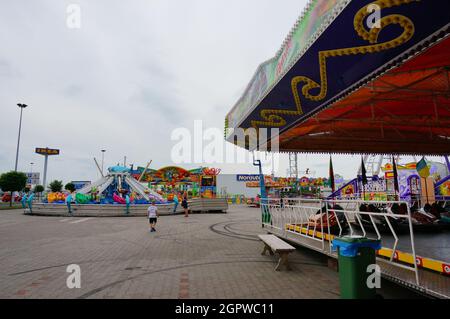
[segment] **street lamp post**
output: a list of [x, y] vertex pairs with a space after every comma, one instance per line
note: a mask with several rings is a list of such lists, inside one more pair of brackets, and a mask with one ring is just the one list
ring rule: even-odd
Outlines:
[[34, 163], [32, 161], [30, 164], [30, 176], [29, 174], [30, 178], [30, 185], [32, 185], [33, 179], [33, 175], [32, 177], [33, 171], [33, 167]]
[[17, 105], [20, 109], [20, 117], [19, 126], [18, 139], [16, 153], [15, 167], [15, 171], [17, 171], [18, 162], [19, 150], [20, 141], [21, 129], [22, 117], [22, 113], [23, 109], [27, 107], [27, 105], [25, 104], [18, 103]]
[[103, 149], [101, 150], [102, 154], [102, 158], [101, 169], [103, 175], [104, 173], [104, 153], [107, 151]]

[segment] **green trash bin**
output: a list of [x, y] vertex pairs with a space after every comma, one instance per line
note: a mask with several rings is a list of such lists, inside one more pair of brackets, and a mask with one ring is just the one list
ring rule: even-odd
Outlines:
[[333, 250], [338, 249], [339, 274], [341, 297], [343, 299], [374, 299], [376, 296], [376, 289], [367, 287], [367, 277], [372, 274], [367, 271], [368, 266], [376, 263], [375, 251], [381, 249], [381, 241], [358, 236], [346, 236], [332, 240]]

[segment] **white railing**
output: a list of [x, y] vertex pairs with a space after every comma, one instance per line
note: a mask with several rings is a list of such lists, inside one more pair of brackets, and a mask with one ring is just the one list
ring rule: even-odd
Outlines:
[[[301, 227], [299, 235], [303, 237], [311, 239], [321, 243], [322, 249], [324, 251], [326, 243], [324, 235], [319, 238], [316, 236], [317, 232], [324, 234], [326, 230], [324, 227], [322, 220], [318, 224], [317, 221], [310, 223], [311, 216], [316, 216], [316, 212], [323, 207], [323, 202], [320, 200], [315, 200], [311, 199], [309, 200], [299, 200], [297, 204], [293, 203], [289, 207], [296, 213], [294, 219], [299, 221], [299, 227]], [[288, 230], [289, 232], [294, 233], [298, 233], [294, 228], [294, 231]], [[304, 225], [306, 225], [306, 229], [304, 229]], [[297, 226], [297, 223], [294, 224]], [[321, 216], [318, 218], [322, 218]]]
[[[264, 227], [272, 229], [281, 236], [286, 238], [292, 234], [309, 240], [302, 241], [302, 245], [317, 248], [317, 242], [324, 254], [332, 255], [332, 236], [339, 237], [346, 235], [361, 235], [365, 237], [376, 237], [372, 239], [382, 240], [388, 236], [392, 236], [394, 240], [390, 247], [386, 247], [385, 241], [383, 246], [392, 252], [388, 259], [377, 257], [377, 259], [392, 265], [414, 272], [416, 284], [419, 285], [419, 276], [417, 262], [412, 266], [397, 262], [395, 256], [400, 239], [397, 233], [396, 224], [408, 229], [413, 260], [417, 261], [414, 243], [414, 235], [409, 204], [403, 201], [376, 201], [350, 200], [321, 200], [297, 198], [272, 199], [261, 200], [261, 206], [264, 213], [269, 216], [263, 222]], [[393, 205], [406, 205], [405, 215], [392, 212]], [[361, 211], [360, 208], [364, 205], [371, 205], [371, 209], [376, 211]], [[321, 235], [317, 236], [320, 231]], [[296, 230], [300, 227], [300, 231]]]

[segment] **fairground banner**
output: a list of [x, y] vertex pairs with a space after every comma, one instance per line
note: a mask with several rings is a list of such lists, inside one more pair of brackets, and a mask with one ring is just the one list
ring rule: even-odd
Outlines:
[[[421, 50], [430, 46], [448, 33], [450, 26], [450, 1], [430, 0], [390, 0], [378, 1], [368, 0], [338, 1], [319, 0], [311, 2], [279, 52], [275, 58], [261, 65], [243, 96], [226, 117], [226, 128], [273, 127], [279, 128], [281, 133], [324, 108], [351, 91], [372, 80], [383, 72], [399, 64]], [[229, 131], [226, 137], [231, 137]]]

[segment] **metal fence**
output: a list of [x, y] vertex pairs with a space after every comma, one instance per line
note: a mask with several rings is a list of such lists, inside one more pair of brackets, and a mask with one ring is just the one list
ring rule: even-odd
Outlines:
[[[347, 235], [358, 235], [383, 241], [384, 257], [377, 257], [378, 262], [387, 264], [413, 273], [415, 284], [419, 286], [420, 282], [417, 262], [413, 262], [412, 265], [400, 262], [396, 258], [397, 250], [400, 239], [397, 233], [397, 225], [403, 225], [403, 230], [408, 232], [409, 243], [413, 260], [417, 261], [414, 243], [414, 235], [409, 204], [403, 201], [365, 201], [360, 199], [350, 200], [326, 200], [295, 198], [275, 199], [274, 198], [262, 200], [262, 212], [267, 215], [263, 220], [264, 227], [281, 237], [295, 241], [304, 246], [314, 249], [330, 256], [337, 257], [332, 248], [332, 239]], [[406, 205], [406, 210], [404, 214], [394, 213], [393, 209], [394, 205]], [[383, 239], [391, 235], [394, 239], [387, 246]], [[369, 205], [377, 212], [360, 210], [368, 205]]]

